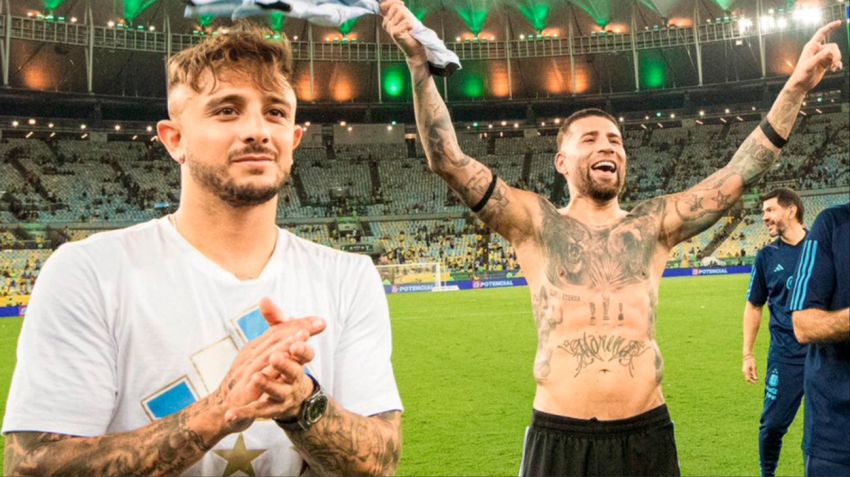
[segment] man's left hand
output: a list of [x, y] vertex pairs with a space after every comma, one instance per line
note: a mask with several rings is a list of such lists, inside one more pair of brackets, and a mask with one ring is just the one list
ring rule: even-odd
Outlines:
[[841, 53], [836, 43], [826, 43], [830, 35], [844, 24], [844, 20], [836, 20], [820, 28], [805, 45], [795, 68], [787, 84], [792, 88], [800, 92], [807, 92], [817, 86], [827, 72], [833, 73], [839, 71], [843, 68]]

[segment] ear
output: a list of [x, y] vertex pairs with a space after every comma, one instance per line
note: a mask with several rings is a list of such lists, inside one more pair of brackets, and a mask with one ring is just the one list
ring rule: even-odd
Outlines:
[[303, 138], [304, 130], [300, 125], [295, 125], [293, 132], [293, 145], [292, 147], [293, 151], [298, 148]]
[[793, 204], [791, 204], [787, 209], [787, 217], [789, 220], [792, 219], [796, 219], [797, 211], [797, 206]]
[[567, 159], [565, 154], [563, 151], [559, 151], [556, 155], [554, 160], [556, 171], [560, 174], [566, 176], [567, 174], [567, 167], [566, 163]]
[[165, 147], [173, 159], [181, 165], [185, 160], [185, 153], [181, 144], [182, 135], [178, 124], [172, 120], [162, 120], [157, 123], [157, 132], [159, 140]]

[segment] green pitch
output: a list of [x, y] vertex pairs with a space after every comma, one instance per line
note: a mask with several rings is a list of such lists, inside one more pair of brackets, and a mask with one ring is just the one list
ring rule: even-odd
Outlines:
[[[476, 475], [516, 475], [520, 459], [523, 433], [529, 421], [534, 387], [531, 372], [536, 340], [527, 288], [399, 295], [389, 297], [393, 320], [395, 373], [406, 409], [403, 428], [404, 446], [399, 475], [437, 476]], [[682, 470], [684, 475], [755, 475], [759, 474], [757, 434], [764, 386], [746, 384], [741, 377], [741, 319], [748, 276], [740, 276], [663, 279], [659, 306], [658, 341], [665, 359], [664, 392], [674, 420]], [[0, 410], [5, 405], [21, 320], [0, 320]], [[802, 475], [802, 417], [800, 413], [785, 439], [778, 475]], [[759, 375], [763, 379], [768, 339], [766, 319], [762, 326], [757, 347]]]

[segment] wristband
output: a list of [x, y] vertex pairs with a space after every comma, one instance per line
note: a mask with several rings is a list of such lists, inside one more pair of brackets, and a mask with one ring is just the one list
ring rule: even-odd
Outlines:
[[472, 212], [477, 213], [481, 211], [485, 207], [492, 195], [495, 189], [497, 183], [498, 177], [495, 173], [492, 173], [492, 180], [488, 187], [488, 188], [481, 200], [474, 206], [471, 208]]
[[766, 118], [761, 121], [759, 126], [762, 131], [771, 143], [776, 147], [780, 149], [784, 147], [787, 143], [789, 139], [782, 138], [770, 124]]

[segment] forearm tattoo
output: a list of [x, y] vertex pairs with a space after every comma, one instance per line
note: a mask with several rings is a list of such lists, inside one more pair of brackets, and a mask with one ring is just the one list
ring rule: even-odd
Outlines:
[[[412, 72], [414, 95], [414, 107], [417, 125], [430, 169], [445, 179], [449, 186], [468, 208], [478, 204], [484, 196], [493, 178], [492, 171], [485, 165], [464, 154], [460, 148], [449, 112], [427, 68], [414, 68]], [[499, 178], [493, 193], [484, 208], [478, 213], [481, 219], [496, 230], [504, 230], [499, 220], [505, 220], [502, 213], [511, 205], [508, 196], [508, 184]]]
[[207, 442], [195, 431], [189, 427], [188, 422], [200, 413], [200, 409], [191, 407], [179, 413], [132, 432], [88, 438], [49, 433], [23, 432], [10, 433], [6, 436], [4, 475], [66, 476], [124, 476], [129, 475], [168, 476], [181, 473], [203, 457], [213, 444]]
[[461, 152], [456, 135], [448, 110], [437, 89], [432, 77], [426, 68], [413, 69], [414, 108], [417, 124], [429, 166], [433, 170], [438, 171], [447, 166], [462, 167], [468, 166], [472, 159]]
[[671, 247], [706, 230], [728, 211], [741, 196], [746, 189], [754, 185], [766, 174], [777, 159], [779, 154], [769, 144], [759, 131], [751, 133], [734, 155], [729, 164], [689, 190], [666, 197], [665, 204], [665, 214], [675, 214], [677, 227], [670, 227], [664, 234], [668, 241], [667, 245]]
[[332, 402], [323, 418], [308, 431], [287, 432], [290, 439], [313, 470], [322, 475], [356, 475], [385, 476], [394, 474], [400, 458], [401, 447], [400, 424], [400, 412], [385, 412], [371, 417], [364, 417], [342, 410], [339, 406]]

